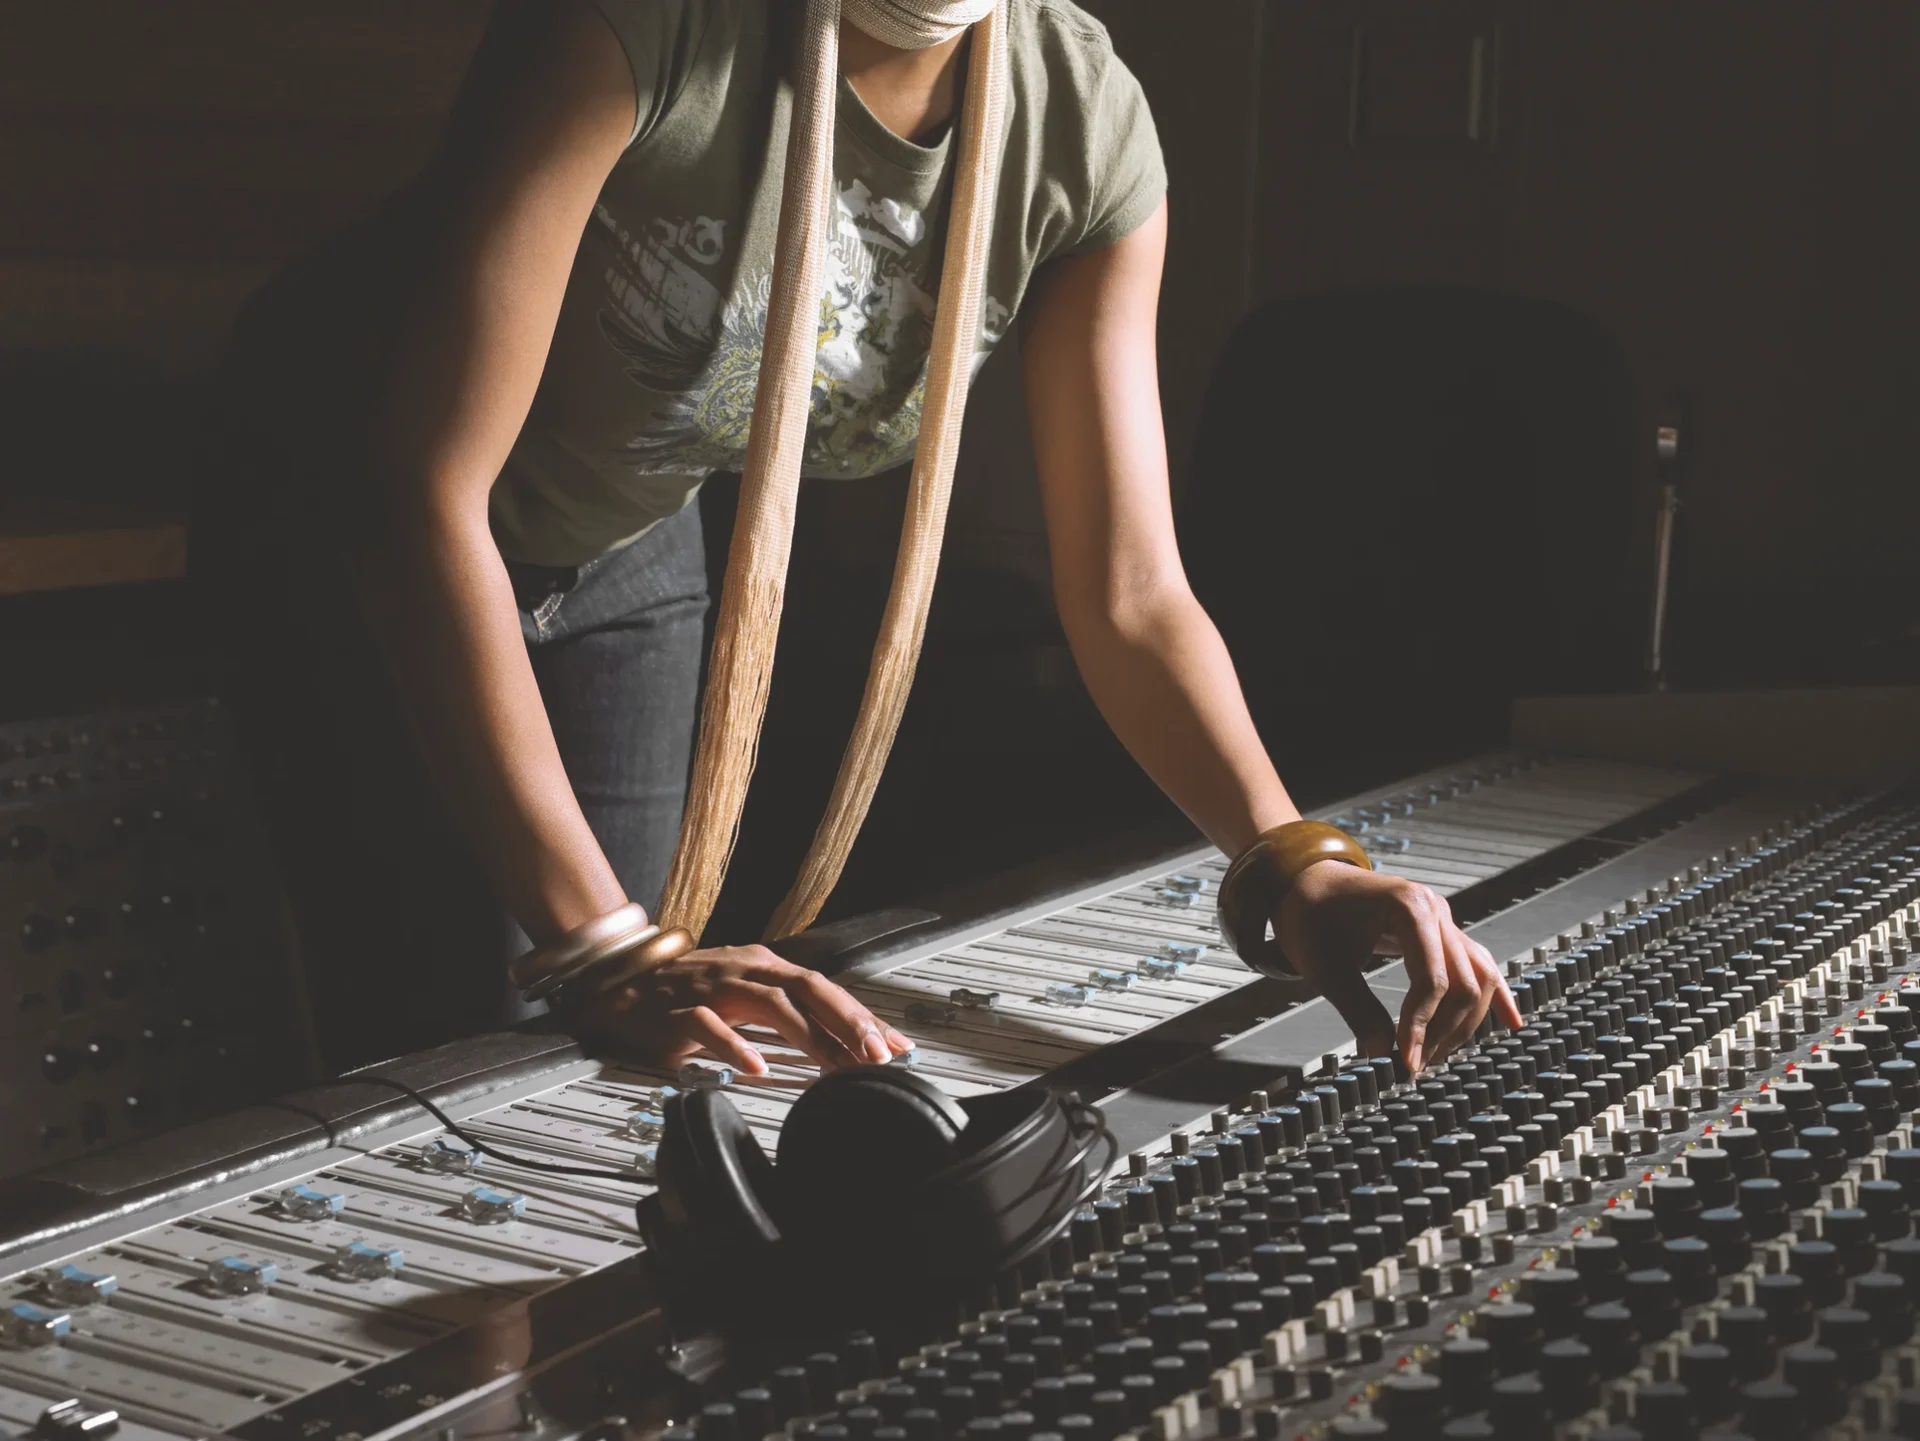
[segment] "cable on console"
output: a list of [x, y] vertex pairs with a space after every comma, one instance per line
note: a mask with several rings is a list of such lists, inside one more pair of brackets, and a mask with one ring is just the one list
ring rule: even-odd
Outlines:
[[616, 1171], [603, 1168], [575, 1166], [537, 1160], [512, 1153], [480, 1140], [464, 1129], [433, 1102], [411, 1086], [387, 1076], [367, 1073], [350, 1073], [329, 1084], [342, 1085], [364, 1082], [385, 1085], [401, 1093], [424, 1110], [451, 1134], [478, 1152], [509, 1164], [545, 1173], [611, 1180], [627, 1184], [642, 1183], [646, 1180], [635, 1171]]

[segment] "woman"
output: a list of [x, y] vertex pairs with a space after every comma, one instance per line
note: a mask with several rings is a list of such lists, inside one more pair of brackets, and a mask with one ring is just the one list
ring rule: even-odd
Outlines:
[[[968, 41], [991, 0], [849, 0], [837, 26], [793, 0], [505, 0], [482, 46], [439, 148], [421, 179], [351, 236], [283, 276], [247, 310], [228, 361], [228, 449], [196, 522], [196, 566], [235, 660], [230, 688], [282, 859], [322, 1040], [333, 1061], [361, 1061], [498, 1022], [504, 1009], [497, 899], [545, 954], [663, 886], [687, 779], [706, 592], [694, 491], [711, 470], [741, 468], [769, 407], [758, 378], [782, 316], [802, 315], [818, 346], [799, 358], [806, 474], [866, 476], [912, 457], [921, 432], [943, 271], [962, 92], [974, 109], [982, 249], [961, 267], [984, 291], [957, 387], [1017, 315], [1060, 613], [1084, 680], [1117, 734], [1157, 782], [1229, 856], [1299, 817], [1252, 728], [1223, 645], [1189, 590], [1175, 549], [1155, 374], [1154, 321], [1166, 230], [1163, 170], [1146, 103], [1098, 24], [1065, 0], [1001, 0], [988, 51]], [[1392, 1048], [1396, 1029], [1358, 971], [1375, 946], [1403, 953], [1413, 981], [1397, 1036], [1409, 1065], [1437, 1059], [1468, 1036], [1492, 1007], [1518, 1023], [1495, 966], [1426, 888], [1331, 860], [1298, 866], [1271, 889], [1277, 947], [1338, 1006], [1370, 1054]], [[754, 946], [697, 950], [637, 976], [618, 1005], [589, 997], [572, 1021], [669, 1060], [702, 1049], [750, 1073], [765, 1064], [735, 1026], [761, 1024], [826, 1064], [884, 1060], [908, 1044], [841, 989]], [[810, 125], [831, 127], [818, 179], [829, 199], [818, 268], [788, 283], [782, 196]], [[707, 743], [751, 756], [752, 736], [719, 721], [709, 690]], [[827, 64], [826, 119], [806, 108], [806, 65]], [[725, 862], [725, 807], [703, 833]]]

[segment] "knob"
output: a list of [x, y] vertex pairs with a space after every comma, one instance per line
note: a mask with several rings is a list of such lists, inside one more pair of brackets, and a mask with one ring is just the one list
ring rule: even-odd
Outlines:
[[1635, 1427], [1647, 1441], [1692, 1441], [1700, 1434], [1692, 1395], [1684, 1384], [1677, 1382], [1656, 1382], [1641, 1387], [1635, 1398]]
[[1745, 1268], [1753, 1256], [1746, 1215], [1732, 1206], [1704, 1211], [1699, 1219], [1698, 1238], [1707, 1243], [1712, 1256], [1715, 1272], [1721, 1276], [1731, 1275]]
[[484, 1160], [483, 1154], [454, 1137], [443, 1135], [422, 1147], [418, 1155], [419, 1161], [427, 1168], [435, 1171], [454, 1174], [464, 1174], [479, 1169]]
[[13, 1303], [0, 1310], [0, 1333], [11, 1345], [21, 1348], [34, 1348], [53, 1345], [69, 1334], [72, 1325], [69, 1314], [22, 1301]]
[[1904, 1278], [1910, 1287], [1920, 1285], [1920, 1238], [1907, 1238], [1887, 1243], [1881, 1248], [1886, 1270]]
[[1839, 1357], [1841, 1373], [1849, 1384], [1864, 1383], [1878, 1374], [1880, 1343], [1872, 1316], [1864, 1311], [1850, 1307], [1834, 1306], [1818, 1312], [1816, 1335], [1818, 1345]]
[[1673, 1277], [1665, 1270], [1650, 1269], [1630, 1272], [1626, 1278], [1625, 1303], [1634, 1321], [1635, 1328], [1644, 1344], [1658, 1341], [1678, 1329], [1680, 1324], [1680, 1305]]
[[1789, 1248], [1788, 1264], [1791, 1275], [1804, 1283], [1807, 1303], [1815, 1308], [1837, 1304], [1844, 1294], [1845, 1286], [1838, 1249], [1830, 1242], [1816, 1240], [1796, 1243]]
[[1771, 1321], [1766, 1311], [1757, 1306], [1728, 1308], [1718, 1315], [1716, 1330], [1719, 1342], [1730, 1352], [1735, 1373], [1744, 1378], [1756, 1378], [1767, 1375], [1773, 1368]]
[[1432, 1441], [1438, 1434], [1446, 1409], [1440, 1377], [1418, 1372], [1395, 1372], [1382, 1381], [1377, 1407], [1387, 1425], [1387, 1434], [1395, 1441]]
[[[772, 1406], [777, 1417], [783, 1420], [808, 1413], [812, 1408], [812, 1399], [806, 1369], [798, 1365], [786, 1365], [774, 1369], [769, 1377]], [[882, 1412], [895, 1412], [903, 1417], [913, 1407], [913, 1399], [899, 1398], [907, 1401], [906, 1405], [890, 1404], [883, 1398]], [[934, 1368], [924, 1367], [912, 1374], [910, 1384], [915, 1388], [910, 1395], [916, 1400], [919, 1396], [919, 1378]]]
[[334, 1252], [329, 1265], [336, 1274], [346, 1279], [365, 1281], [374, 1281], [388, 1279], [398, 1274], [404, 1266], [404, 1253], [401, 1249], [371, 1244], [362, 1239], [355, 1239]]
[[1597, 1369], [1604, 1379], [1623, 1375], [1637, 1363], [1639, 1339], [1632, 1314], [1626, 1306], [1610, 1302], [1587, 1307], [1582, 1313], [1579, 1336], [1593, 1351]]
[[[1818, 1201], [1820, 1180], [1814, 1156], [1805, 1148], [1789, 1147], [1769, 1152], [1769, 1172], [1782, 1188], [1786, 1208], [1792, 1210], [1809, 1208]], [[1755, 1182], [1745, 1182], [1743, 1188], [1754, 1186]]]
[[1852, 1285], [1852, 1304], [1872, 1317], [1879, 1344], [1887, 1348], [1904, 1344], [1913, 1335], [1913, 1312], [1908, 1285], [1903, 1278], [1888, 1271], [1870, 1272], [1855, 1279]]
[[1734, 1367], [1732, 1354], [1724, 1344], [1702, 1343], [1681, 1348], [1677, 1360], [1678, 1378], [1692, 1396], [1695, 1413], [1703, 1424], [1711, 1424], [1733, 1414], [1734, 1404], [1733, 1389]]
[[1897, 1181], [1882, 1179], [1861, 1181], [1858, 1190], [1859, 1206], [1869, 1217], [1874, 1239], [1880, 1243], [1909, 1236], [1912, 1228], [1912, 1220], [1904, 1189]]
[[1626, 1269], [1619, 1242], [1609, 1237], [1589, 1237], [1574, 1242], [1571, 1248], [1576, 1272], [1580, 1277], [1588, 1296], [1596, 1302], [1617, 1299], [1623, 1291]]
[[459, 1204], [462, 1215], [472, 1223], [486, 1225], [502, 1224], [516, 1220], [524, 1215], [528, 1199], [522, 1194], [505, 1192], [481, 1185], [464, 1194]]
[[1669, 1240], [1661, 1246], [1662, 1263], [1661, 1268], [1673, 1277], [1675, 1289], [1680, 1306], [1696, 1306], [1711, 1303], [1717, 1291], [1716, 1274], [1712, 1250], [1708, 1241], [1695, 1236]]
[[1846, 1411], [1839, 1358], [1833, 1351], [1822, 1346], [1807, 1344], [1788, 1347], [1783, 1351], [1781, 1361], [1782, 1379], [1798, 1391], [1809, 1422], [1820, 1426], [1838, 1421]]
[[1695, 1233], [1699, 1216], [1704, 1208], [1701, 1189], [1692, 1177], [1669, 1176], [1651, 1182], [1652, 1213], [1656, 1220], [1659, 1233], [1668, 1238], [1691, 1236]]
[[1760, 1380], [1741, 1387], [1739, 1410], [1743, 1429], [1756, 1441], [1797, 1441], [1805, 1432], [1805, 1412], [1798, 1389], [1783, 1381]]
[[1687, 1153], [1683, 1158], [1687, 1176], [1697, 1186], [1702, 1209], [1732, 1206], [1735, 1196], [1735, 1180], [1732, 1154], [1719, 1147], [1703, 1147]]
[[1519, 1293], [1538, 1315], [1541, 1334], [1550, 1340], [1572, 1336], [1578, 1328], [1580, 1312], [1586, 1302], [1584, 1283], [1578, 1272], [1563, 1268], [1547, 1268], [1522, 1274]]
[[1738, 1210], [1745, 1219], [1749, 1235], [1755, 1240], [1769, 1240], [1784, 1233], [1788, 1225], [1788, 1201], [1786, 1189], [1782, 1182], [1769, 1176], [1741, 1181], [1738, 1188]]
[[1489, 1417], [1496, 1441], [1532, 1441], [1546, 1433], [1552, 1423], [1544, 1383], [1533, 1373], [1503, 1377], [1493, 1385], [1488, 1409]]
[[[1656, 1258], [1661, 1229], [1658, 1218], [1653, 1211], [1624, 1207], [1603, 1213], [1607, 1235], [1621, 1244], [1625, 1264], [1628, 1270], [1644, 1269]], [[1691, 1183], [1684, 1183], [1691, 1192]], [[1697, 1204], [1693, 1214], [1697, 1215]]]
[[1538, 1369], [1547, 1393], [1549, 1406], [1556, 1419], [1566, 1420], [1590, 1410], [1597, 1402], [1598, 1374], [1592, 1349], [1580, 1340], [1566, 1338], [1549, 1341], [1540, 1348]]
[[90, 1438], [103, 1438], [114, 1434], [119, 1429], [119, 1414], [114, 1410], [89, 1406], [72, 1397], [50, 1404], [42, 1412], [33, 1433], [45, 1441], [86, 1441]]
[[1443, 1344], [1439, 1352], [1440, 1377], [1449, 1410], [1457, 1415], [1482, 1410], [1493, 1378], [1492, 1348], [1486, 1341], [1478, 1339], [1461, 1339]]
[[[1850, 1146], [1846, 1137], [1836, 1124], [1823, 1126], [1808, 1126], [1799, 1133], [1800, 1148], [1808, 1152], [1813, 1158], [1814, 1172], [1822, 1184], [1830, 1184], [1846, 1174]], [[1864, 1124], [1864, 1111], [1859, 1124]]]
[[314, 1221], [330, 1220], [339, 1215], [344, 1208], [346, 1196], [338, 1192], [324, 1191], [311, 1185], [301, 1184], [282, 1189], [277, 1198], [277, 1208], [282, 1214], [294, 1219]]
[[86, 1306], [105, 1300], [117, 1290], [117, 1277], [110, 1273], [94, 1273], [67, 1262], [48, 1272], [42, 1287], [51, 1300], [65, 1307]]
[[270, 1262], [251, 1262], [239, 1257], [229, 1256], [206, 1262], [204, 1280], [211, 1289], [223, 1295], [239, 1295], [263, 1293], [277, 1281], [277, 1266]]
[[1774, 1338], [1783, 1343], [1804, 1340], [1811, 1331], [1811, 1308], [1809, 1287], [1801, 1275], [1789, 1273], [1759, 1277], [1754, 1286], [1757, 1304], [1766, 1313]]

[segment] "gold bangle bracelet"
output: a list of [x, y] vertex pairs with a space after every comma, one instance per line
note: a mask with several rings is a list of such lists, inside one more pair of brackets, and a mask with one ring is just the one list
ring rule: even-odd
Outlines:
[[516, 958], [509, 967], [509, 981], [517, 988], [524, 990], [558, 973], [573, 974], [582, 962], [606, 953], [606, 948], [649, 926], [644, 908], [638, 904], [629, 902], [574, 927], [560, 936]]
[[1233, 860], [1218, 890], [1217, 921], [1223, 940], [1245, 964], [1266, 974], [1285, 977], [1297, 974], [1267, 930], [1282, 898], [1303, 871], [1322, 860], [1335, 860], [1371, 871], [1372, 860], [1357, 840], [1335, 827], [1318, 821], [1300, 820], [1274, 827], [1262, 833]]
[[590, 975], [582, 979], [592, 982], [590, 988], [594, 994], [606, 994], [651, 971], [678, 959], [695, 948], [694, 936], [685, 928], [675, 927], [658, 932], [630, 950], [623, 951], [617, 958], [618, 964], [605, 966], [601, 974]]
[[546, 998], [561, 988], [590, 973], [605, 963], [615, 960], [655, 939], [660, 933], [659, 927], [651, 924], [642, 924], [622, 933], [613, 935], [596, 947], [571, 957], [566, 964], [552, 967], [522, 990], [523, 1000], [530, 1001]]

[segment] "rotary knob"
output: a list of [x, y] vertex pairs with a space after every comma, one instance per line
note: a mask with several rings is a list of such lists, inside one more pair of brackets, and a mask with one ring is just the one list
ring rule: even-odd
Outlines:
[[1569, 1420], [1593, 1408], [1597, 1401], [1598, 1374], [1592, 1349], [1580, 1340], [1565, 1338], [1547, 1342], [1540, 1350], [1538, 1367], [1552, 1413], [1557, 1420]]

